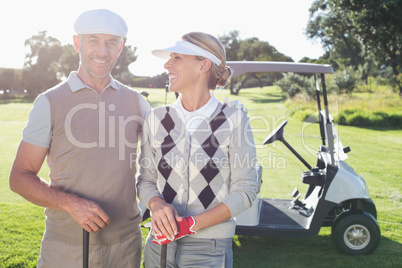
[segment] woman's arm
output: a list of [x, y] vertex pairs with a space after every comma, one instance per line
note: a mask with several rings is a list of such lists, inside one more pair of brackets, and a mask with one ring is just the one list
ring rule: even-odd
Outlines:
[[176, 210], [171, 204], [166, 203], [162, 196], [159, 193], [157, 186], [158, 175], [155, 157], [155, 150], [152, 145], [152, 141], [154, 134], [151, 130], [153, 126], [149, 124], [152, 120], [152, 117], [155, 116], [151, 110], [151, 112], [144, 121], [142, 132], [141, 147], [139, 154], [139, 174], [137, 177], [137, 184], [136, 184], [138, 196], [142, 204], [150, 209], [151, 213], [151, 220], [153, 232], [163, 234], [167, 237], [174, 237], [177, 232], [177, 226], [176, 221], [181, 219]]
[[223, 201], [229, 208], [233, 218], [250, 207], [257, 196], [258, 187], [257, 180], [257, 174], [255, 166], [257, 161], [255, 145], [252, 132], [247, 115], [239, 110], [234, 117], [233, 122], [237, 119], [237, 124], [234, 130], [231, 134], [231, 140], [229, 148], [229, 154], [230, 172], [231, 176], [230, 181], [230, 192], [228, 196], [223, 199]]
[[232, 218], [231, 213], [228, 206], [224, 203], [219, 203], [217, 206], [209, 210], [197, 215], [193, 216], [196, 223], [192, 229], [192, 230], [197, 231], [213, 226], [226, 221]]

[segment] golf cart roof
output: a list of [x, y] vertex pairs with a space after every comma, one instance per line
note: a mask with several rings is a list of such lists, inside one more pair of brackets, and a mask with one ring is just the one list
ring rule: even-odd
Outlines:
[[334, 73], [331, 65], [316, 64], [310, 63], [281, 62], [267, 61], [227, 61], [226, 65], [231, 67], [234, 71], [233, 77], [241, 75], [245, 73], [262, 72], [283, 72], [306, 73]]

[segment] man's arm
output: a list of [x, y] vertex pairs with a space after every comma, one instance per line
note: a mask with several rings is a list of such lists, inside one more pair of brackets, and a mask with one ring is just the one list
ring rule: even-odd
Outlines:
[[12, 168], [10, 176], [10, 186], [11, 190], [19, 194], [27, 200], [37, 205], [44, 207], [61, 210], [70, 214], [76, 222], [89, 232], [97, 232], [106, 227], [110, 220], [108, 216], [95, 202], [81, 198], [73, 194], [67, 193], [53, 187], [43, 179], [37, 176], [47, 154], [48, 149], [22, 141], [18, 149], [15, 161]]

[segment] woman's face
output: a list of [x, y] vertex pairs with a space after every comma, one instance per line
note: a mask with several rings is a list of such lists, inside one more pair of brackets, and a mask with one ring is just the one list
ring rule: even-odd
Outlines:
[[191, 55], [187, 55], [175, 53], [171, 53], [170, 58], [165, 64], [164, 67], [168, 72], [169, 78], [169, 88], [171, 92], [178, 92], [182, 93], [193, 90], [195, 86], [201, 79], [201, 75], [202, 61], [198, 60], [195, 56]]

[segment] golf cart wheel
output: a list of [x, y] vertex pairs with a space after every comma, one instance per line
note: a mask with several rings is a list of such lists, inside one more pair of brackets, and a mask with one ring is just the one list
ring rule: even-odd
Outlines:
[[335, 226], [332, 231], [332, 239], [337, 249], [344, 254], [353, 255], [370, 254], [378, 247], [380, 239], [380, 230], [378, 225], [376, 221], [372, 215], [368, 213], [364, 212], [360, 214], [352, 214], [348, 216], [341, 219]]

